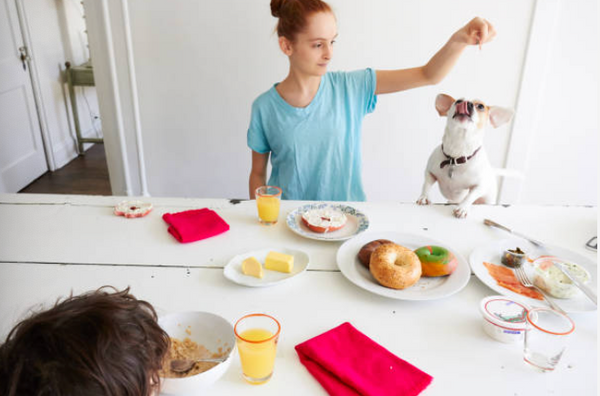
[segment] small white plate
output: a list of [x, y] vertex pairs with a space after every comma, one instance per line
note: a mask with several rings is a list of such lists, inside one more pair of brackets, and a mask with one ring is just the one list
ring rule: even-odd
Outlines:
[[[233, 257], [224, 268], [224, 276], [233, 282], [238, 284], [250, 287], [264, 287], [277, 285], [290, 279], [306, 271], [309, 263], [309, 257], [307, 253], [297, 250], [286, 248], [279, 247], [275, 248], [268, 248], [250, 252]], [[285, 273], [264, 269], [264, 264], [267, 254], [271, 251], [273, 251], [294, 256], [294, 261], [293, 268], [291, 273]], [[243, 274], [242, 269], [242, 262], [249, 257], [255, 257], [263, 266], [264, 278], [258, 278]]]
[[[304, 237], [311, 239], [325, 241], [343, 241], [352, 238], [368, 229], [369, 225], [369, 221], [366, 215], [353, 207], [341, 204], [325, 203], [308, 204], [290, 211], [287, 216], [286, 221], [287, 226], [294, 232]], [[327, 233], [317, 233], [310, 230], [302, 221], [302, 214], [313, 209], [322, 209], [327, 207], [342, 212], [347, 215], [347, 221], [343, 228], [339, 230]]]
[[[543, 252], [530, 243], [520, 238], [512, 238], [492, 242], [477, 248], [471, 254], [469, 260], [473, 272], [482, 282], [495, 291], [503, 295], [524, 303], [533, 307], [544, 307], [548, 305], [544, 300], [539, 300], [527, 297], [507, 289], [497, 284], [496, 280], [490, 275], [487, 269], [482, 263], [485, 262], [502, 266], [501, 259], [504, 250], [518, 247], [531, 257], [536, 258], [540, 255], [549, 253], [562, 259], [570, 261], [583, 267], [591, 274], [591, 280], [587, 285], [596, 293], [597, 271], [596, 264], [592, 261], [572, 251], [562, 248], [554, 246], [548, 246], [548, 252]], [[595, 311], [597, 307], [582, 294], [569, 299], [565, 299], [553, 298], [553, 300], [560, 308], [569, 313]], [[525, 262], [524, 267], [531, 280], [533, 280], [533, 268], [529, 263]]]
[[[466, 260], [443, 243], [430, 238], [416, 235], [394, 232], [379, 232], [375, 233], [365, 233], [346, 242], [338, 249], [337, 258], [337, 263], [340, 270], [346, 278], [357, 286], [378, 295], [400, 300], [431, 300], [444, 298], [456, 293], [466, 286], [470, 278], [470, 269]], [[403, 290], [397, 290], [385, 287], [379, 284], [364, 265], [360, 263], [357, 257], [359, 251], [365, 244], [378, 239], [386, 239], [413, 250], [429, 245], [441, 246], [453, 252], [458, 261], [458, 265], [455, 271], [448, 276], [438, 277], [423, 277], [413, 286]]]

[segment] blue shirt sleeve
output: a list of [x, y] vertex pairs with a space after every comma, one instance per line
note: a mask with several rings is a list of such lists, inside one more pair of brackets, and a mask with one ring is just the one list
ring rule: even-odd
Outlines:
[[271, 151], [265, 132], [262, 121], [259, 102], [257, 99], [252, 105], [251, 119], [249, 128], [247, 132], [247, 145], [255, 152], [263, 154]]
[[374, 70], [370, 68], [359, 70], [346, 73], [347, 83], [349, 87], [349, 91], [355, 94], [359, 102], [363, 104], [363, 110], [365, 115], [374, 112], [377, 102], [377, 96], [375, 95], [376, 85], [376, 74]]

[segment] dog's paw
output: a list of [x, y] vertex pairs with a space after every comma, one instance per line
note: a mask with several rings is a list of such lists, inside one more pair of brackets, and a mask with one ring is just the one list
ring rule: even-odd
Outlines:
[[429, 205], [431, 203], [427, 196], [422, 196], [415, 202], [419, 205]]
[[459, 206], [453, 210], [453, 213], [455, 217], [460, 218], [466, 218], [468, 213], [469, 209], [468, 207], [463, 207]]

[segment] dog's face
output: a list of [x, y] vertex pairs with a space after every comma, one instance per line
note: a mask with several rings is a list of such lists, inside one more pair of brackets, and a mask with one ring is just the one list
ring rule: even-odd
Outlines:
[[495, 128], [507, 122], [512, 118], [513, 110], [495, 106], [488, 106], [480, 100], [470, 100], [462, 98], [455, 100], [452, 96], [441, 94], [436, 97], [436, 109], [440, 115], [448, 117], [448, 126], [468, 130], [483, 130], [487, 126], [488, 122]]

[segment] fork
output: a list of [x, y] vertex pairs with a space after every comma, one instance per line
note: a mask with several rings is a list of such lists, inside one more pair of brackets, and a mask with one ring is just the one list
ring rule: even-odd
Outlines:
[[566, 315], [566, 312], [559, 307], [556, 303], [554, 303], [544, 291], [531, 282], [522, 265], [514, 269], [514, 271], [517, 279], [523, 286], [537, 290], [544, 297], [545, 301], [549, 304], [551, 308], [557, 311]]

